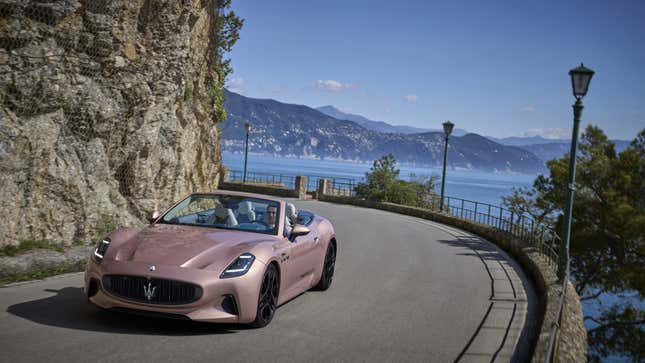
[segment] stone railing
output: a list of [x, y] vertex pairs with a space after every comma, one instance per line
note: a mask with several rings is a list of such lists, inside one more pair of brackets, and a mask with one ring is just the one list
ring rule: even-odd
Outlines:
[[[448, 214], [426, 209], [388, 203], [370, 201], [350, 196], [337, 196], [329, 180], [321, 179], [317, 189], [312, 195], [319, 200], [327, 202], [352, 205], [383, 210], [430, 220], [460, 228], [480, 236], [497, 245], [512, 255], [532, 279], [537, 287], [540, 299], [541, 315], [540, 330], [535, 339], [532, 362], [545, 362], [549, 338], [553, 326], [559, 326], [555, 342], [555, 351], [552, 359], [556, 362], [587, 362], [587, 335], [584, 325], [580, 299], [572, 284], [568, 283], [562, 314], [558, 315], [559, 299], [562, 289], [548, 256], [544, 255], [539, 249], [498, 228]], [[305, 199], [307, 182], [305, 178], [304, 182], [296, 183], [296, 190], [266, 186], [248, 185], [237, 183], [220, 183], [220, 189], [234, 190]]]

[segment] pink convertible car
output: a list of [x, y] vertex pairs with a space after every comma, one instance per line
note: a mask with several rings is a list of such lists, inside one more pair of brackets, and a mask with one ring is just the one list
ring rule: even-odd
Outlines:
[[149, 225], [141, 229], [121, 228], [111, 233], [99, 242], [89, 260], [85, 274], [85, 292], [90, 302], [102, 308], [142, 314], [200, 321], [249, 323], [256, 327], [263, 327], [271, 322], [277, 306], [312, 288], [327, 290], [333, 279], [337, 247], [337, 242], [332, 224], [325, 218], [306, 211], [297, 211], [293, 204], [267, 196], [244, 193], [219, 191], [214, 193], [197, 193], [189, 195], [162, 214], [155, 212]]

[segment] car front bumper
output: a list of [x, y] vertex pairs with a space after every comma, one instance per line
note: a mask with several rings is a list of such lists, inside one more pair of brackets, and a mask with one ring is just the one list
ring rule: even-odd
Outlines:
[[[227, 323], [249, 323], [255, 319], [257, 310], [258, 297], [262, 279], [266, 265], [260, 261], [256, 259], [248, 272], [242, 276], [224, 279], [219, 278], [218, 272], [199, 269], [191, 269], [173, 266], [155, 265], [155, 271], [149, 271], [150, 264], [141, 262], [105, 260], [98, 264], [90, 257], [85, 273], [85, 286], [84, 291], [90, 302], [102, 308], [124, 311], [147, 312], [153, 315], [172, 317], [185, 317], [191, 320], [208, 322]], [[138, 276], [181, 281], [199, 285], [203, 291], [201, 297], [192, 303], [181, 305], [167, 305], [139, 302], [116, 296], [107, 291], [103, 286], [103, 276], [107, 274]], [[237, 314], [228, 312], [222, 305], [227, 295], [232, 296], [237, 308]], [[91, 281], [96, 285], [95, 289], [90, 288]]]

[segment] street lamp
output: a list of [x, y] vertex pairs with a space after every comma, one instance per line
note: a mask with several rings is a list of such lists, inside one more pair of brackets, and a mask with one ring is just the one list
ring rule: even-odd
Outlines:
[[246, 182], [247, 170], [248, 153], [249, 135], [251, 128], [250, 122], [246, 122], [245, 125], [246, 134], [245, 149], [244, 169], [243, 174], [243, 184]]
[[447, 121], [442, 124], [444, 129], [445, 137], [444, 153], [443, 166], [442, 181], [441, 186], [440, 207], [440, 211], [443, 211], [444, 198], [445, 186], [445, 182], [446, 168], [448, 148], [448, 143], [449, 137], [453, 129], [454, 125], [451, 121]]
[[567, 259], [570, 243], [572, 215], [575, 187], [576, 160], [578, 136], [580, 118], [583, 107], [581, 99], [586, 95], [590, 81], [595, 72], [587, 68], [582, 64], [568, 72], [571, 78], [573, 94], [576, 100], [573, 106], [574, 118], [569, 165], [569, 181], [568, 185], [569, 195], [564, 216], [564, 240], [561, 241], [559, 256], [558, 277], [562, 282], [565, 274]]

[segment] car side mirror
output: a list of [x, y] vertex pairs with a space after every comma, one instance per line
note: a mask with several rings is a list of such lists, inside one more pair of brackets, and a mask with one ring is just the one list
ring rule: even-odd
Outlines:
[[159, 218], [160, 214], [160, 212], [158, 211], [154, 211], [149, 218], [149, 222], [152, 224], [153, 222]]
[[290, 240], [293, 241], [296, 237], [306, 235], [310, 233], [312, 231], [307, 227], [303, 225], [297, 224], [296, 224], [291, 231], [290, 236]]

